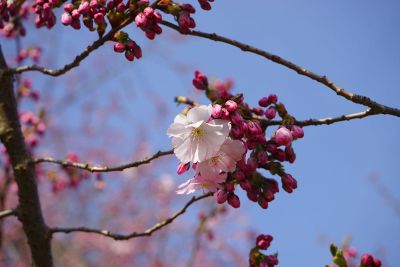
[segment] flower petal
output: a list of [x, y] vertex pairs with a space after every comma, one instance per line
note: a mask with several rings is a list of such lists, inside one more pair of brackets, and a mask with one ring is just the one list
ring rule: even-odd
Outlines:
[[203, 105], [202, 106], [194, 107], [188, 111], [187, 116], [187, 120], [191, 123], [195, 123], [199, 121], [203, 121], [206, 122], [210, 118], [212, 110], [212, 106], [210, 105], [207, 106]]

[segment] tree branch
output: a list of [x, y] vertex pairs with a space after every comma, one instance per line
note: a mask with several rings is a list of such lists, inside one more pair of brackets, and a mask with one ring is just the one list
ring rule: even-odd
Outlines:
[[30, 248], [34, 266], [47, 267], [53, 266], [48, 228], [44, 220], [38, 191], [36, 181], [34, 169], [29, 163], [32, 159], [27, 149], [19, 120], [16, 100], [13, 88], [13, 75], [4, 74], [7, 66], [0, 46], [0, 138], [5, 147], [13, 169], [13, 174], [18, 187], [18, 218], [21, 222]]
[[16, 210], [12, 209], [10, 209], [6, 210], [0, 211], [0, 219], [1, 219], [11, 216], [15, 216], [17, 214]]
[[[319, 119], [310, 119], [299, 121], [295, 121], [294, 124], [302, 127], [309, 126], [329, 125], [332, 124], [339, 122], [348, 121], [355, 119], [361, 119], [369, 116], [378, 115], [379, 113], [369, 108], [369, 109], [366, 110], [361, 112], [349, 114], [345, 114], [340, 116], [334, 117], [330, 117]], [[263, 124], [268, 125], [282, 125], [282, 121], [269, 121], [265, 119], [258, 116], [255, 116], [256, 119], [260, 120]]]
[[348, 91], [332, 82], [327, 76], [323, 75], [322, 76], [315, 73], [293, 63], [281, 57], [241, 42], [218, 35], [215, 33], [208, 33], [192, 30], [186, 33], [182, 32], [178, 26], [167, 21], [164, 21], [160, 23], [185, 35], [190, 35], [208, 39], [218, 42], [225, 43], [236, 47], [242, 50], [259, 55], [269, 60], [286, 67], [296, 72], [300, 75], [302, 75], [312, 79], [326, 86], [332, 90], [338, 95], [352, 102], [369, 107], [376, 112], [382, 114], [387, 114], [400, 117], [400, 109], [383, 105], [363, 95], [358, 95]]
[[133, 168], [142, 165], [150, 163], [151, 161], [160, 157], [173, 154], [173, 149], [168, 151], [159, 151], [152, 156], [139, 161], [112, 167], [104, 166], [95, 166], [89, 163], [85, 163], [73, 162], [64, 160], [60, 160], [54, 159], [50, 157], [39, 158], [32, 161], [31, 163], [36, 164], [44, 162], [52, 163], [61, 165], [64, 167], [71, 167], [86, 170], [92, 172], [109, 172], [122, 171], [129, 168]]
[[109, 237], [115, 240], [128, 240], [133, 238], [147, 236], [151, 236], [155, 232], [170, 224], [177, 218], [181, 215], [185, 213], [188, 207], [194, 203], [202, 199], [209, 197], [213, 195], [213, 193], [208, 193], [201, 196], [193, 197], [190, 201], [186, 203], [184, 207], [177, 212], [172, 216], [167, 219], [160, 222], [149, 228], [143, 232], [133, 232], [126, 235], [113, 233], [107, 230], [103, 230], [95, 229], [84, 227], [58, 228], [60, 227], [52, 228], [50, 230], [51, 234], [58, 233], [64, 233], [66, 234], [74, 232], [81, 232], [98, 234], [104, 236]]

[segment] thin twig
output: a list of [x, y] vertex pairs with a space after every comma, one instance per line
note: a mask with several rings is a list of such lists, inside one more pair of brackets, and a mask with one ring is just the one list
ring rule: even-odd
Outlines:
[[[355, 119], [361, 119], [366, 117], [375, 115], [380, 114], [379, 113], [370, 109], [370, 108], [366, 110], [361, 112], [341, 115], [341, 116], [334, 117], [330, 117], [319, 119], [310, 119], [298, 121], [294, 121], [294, 125], [303, 126], [301, 127], [310, 126], [328, 125], [333, 124], [339, 122], [349, 121]], [[282, 125], [282, 121], [269, 121], [265, 119], [263, 119], [258, 116], [255, 118], [260, 120], [266, 125]]]
[[133, 238], [147, 236], [151, 236], [155, 232], [170, 224], [177, 218], [181, 215], [185, 213], [188, 207], [194, 203], [202, 199], [209, 197], [213, 195], [212, 193], [208, 193], [201, 196], [193, 197], [190, 201], [185, 204], [183, 208], [182, 208], [172, 216], [167, 219], [160, 222], [149, 228], [143, 232], [133, 232], [126, 235], [113, 233], [107, 230], [102, 230], [89, 228], [85, 227], [81, 227], [61, 228], [62, 227], [51, 228], [50, 231], [51, 234], [58, 233], [64, 233], [66, 234], [74, 232], [81, 232], [92, 233], [102, 235], [111, 238], [115, 240], [128, 240]]
[[0, 211], [0, 219], [6, 218], [7, 217], [16, 215], [16, 210], [10, 209], [6, 210]]
[[95, 166], [90, 163], [84, 163], [74, 162], [63, 160], [59, 160], [49, 157], [39, 158], [32, 161], [33, 164], [36, 164], [44, 162], [58, 164], [64, 167], [70, 167], [77, 168], [85, 170], [92, 172], [109, 172], [122, 171], [129, 168], [133, 168], [142, 165], [150, 163], [153, 160], [163, 156], [173, 154], [173, 149], [168, 151], [159, 151], [152, 156], [144, 159], [144, 160], [137, 161], [117, 166], [112, 167], [104, 166]]
[[387, 114], [400, 117], [400, 109], [383, 105], [365, 96], [354, 94], [337, 85], [324, 75], [319, 75], [293, 63], [281, 57], [241, 42], [218, 35], [215, 33], [207, 33], [193, 30], [186, 32], [182, 32], [179, 26], [167, 21], [163, 21], [160, 23], [183, 34], [195, 36], [208, 39], [219, 42], [222, 42], [236, 47], [242, 50], [259, 55], [269, 60], [286, 67], [296, 72], [300, 75], [302, 75], [312, 79], [326, 86], [332, 90], [338, 95], [347, 99], [348, 100], [361, 105], [367, 106], [376, 112], [382, 114]]

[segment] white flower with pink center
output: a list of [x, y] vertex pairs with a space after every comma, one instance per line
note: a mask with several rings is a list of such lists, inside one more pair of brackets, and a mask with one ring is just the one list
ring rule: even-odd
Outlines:
[[172, 137], [172, 143], [174, 148], [174, 152], [177, 158], [183, 163], [193, 162], [194, 163], [205, 161], [215, 156], [228, 136], [230, 129], [229, 122], [221, 120], [210, 120], [212, 109], [211, 105], [207, 106], [202, 106], [194, 107], [188, 111], [187, 116], [179, 114], [175, 117], [174, 122], [167, 131], [168, 136]]

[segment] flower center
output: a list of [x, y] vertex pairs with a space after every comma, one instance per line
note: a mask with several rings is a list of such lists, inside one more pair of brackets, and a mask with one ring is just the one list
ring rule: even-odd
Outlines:
[[218, 164], [221, 160], [219, 156], [215, 156], [211, 158], [210, 161], [210, 165], [214, 166], [218, 165]]
[[204, 131], [199, 127], [200, 128], [195, 128], [193, 129], [191, 134], [194, 139], [197, 140], [198, 140], [204, 135]]

